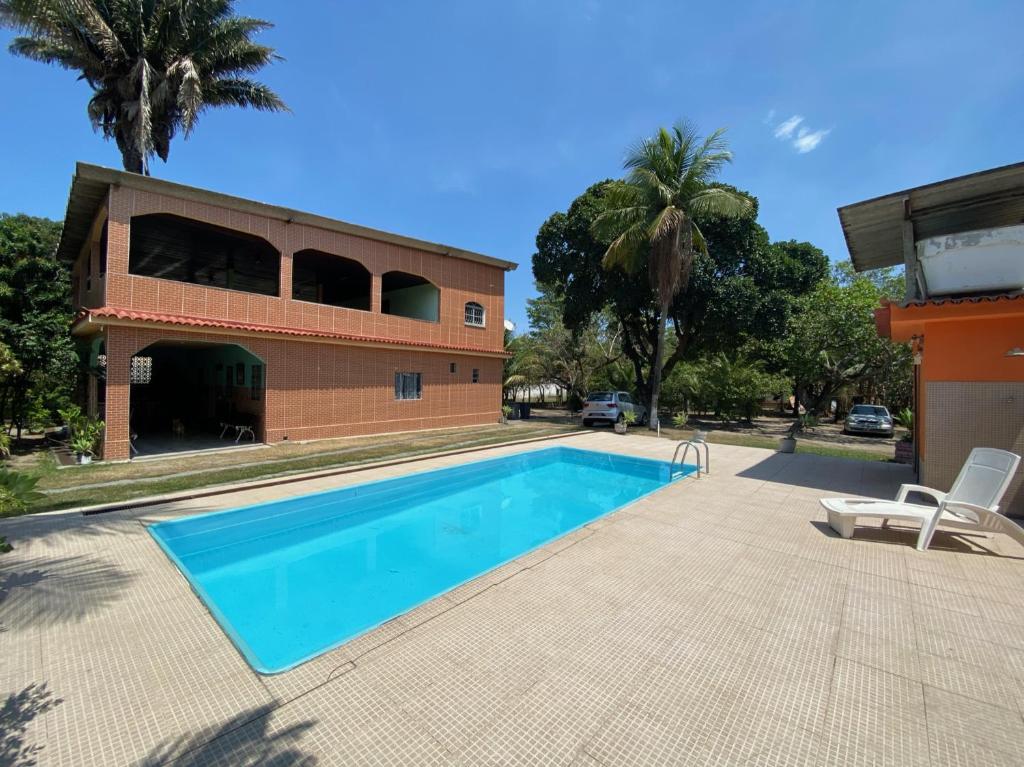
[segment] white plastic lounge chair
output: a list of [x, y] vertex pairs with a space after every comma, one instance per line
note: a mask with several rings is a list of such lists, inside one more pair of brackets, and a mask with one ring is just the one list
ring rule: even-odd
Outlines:
[[[827, 511], [829, 525], [844, 538], [851, 538], [858, 517], [883, 518], [883, 528], [892, 520], [918, 521], [921, 526], [916, 548], [920, 551], [926, 550], [938, 525], [966, 530], [1005, 533], [1024, 545], [1024, 529], [998, 511], [998, 506], [1020, 463], [1022, 457], [1006, 451], [989, 448], [974, 448], [948, 493], [917, 485], [902, 485], [895, 501], [885, 501], [843, 498], [826, 498], [819, 501]], [[906, 498], [912, 491], [933, 497], [939, 506], [907, 503]]]

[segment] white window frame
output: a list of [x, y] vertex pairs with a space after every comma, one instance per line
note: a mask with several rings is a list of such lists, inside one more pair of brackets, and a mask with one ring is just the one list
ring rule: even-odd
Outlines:
[[[482, 304], [474, 301], [468, 301], [464, 307], [464, 324], [471, 327], [486, 327], [486, 310]], [[476, 309], [479, 310], [480, 321], [478, 322], [471, 320], [470, 316], [471, 306], [475, 316]]]

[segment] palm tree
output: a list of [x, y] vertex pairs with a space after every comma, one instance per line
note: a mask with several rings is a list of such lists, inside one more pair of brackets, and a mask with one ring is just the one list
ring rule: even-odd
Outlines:
[[166, 162], [172, 137], [180, 130], [188, 137], [204, 108], [223, 106], [239, 106], [268, 111], [288, 110], [282, 100], [267, 86], [248, 77], [278, 58], [272, 48], [254, 43], [251, 36], [272, 26], [267, 21], [234, 15], [234, 0], [0, 0], [0, 23], [23, 33], [9, 44], [11, 53], [78, 72], [94, 91], [87, 110], [94, 128], [116, 141], [126, 170], [149, 175], [149, 159], [154, 153]]
[[750, 198], [712, 184], [719, 171], [732, 157], [723, 138], [724, 129], [717, 130], [702, 140], [690, 123], [681, 122], [672, 129], [661, 128], [654, 137], [643, 140], [629, 151], [623, 167], [629, 172], [624, 180], [611, 186], [606, 197], [606, 208], [593, 222], [592, 229], [595, 236], [611, 241], [603, 258], [605, 268], [619, 267], [634, 273], [647, 261], [651, 286], [656, 293], [659, 306], [657, 345], [651, 375], [650, 426], [658, 429], [658, 402], [661, 384], [667, 316], [674, 298], [687, 284], [696, 252], [707, 253], [707, 244], [696, 223], [696, 218], [707, 215], [741, 216], [752, 208]]

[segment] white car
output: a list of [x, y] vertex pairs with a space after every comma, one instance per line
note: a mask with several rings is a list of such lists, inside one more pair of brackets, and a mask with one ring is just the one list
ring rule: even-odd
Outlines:
[[646, 407], [634, 401], [630, 394], [623, 391], [599, 391], [589, 393], [583, 406], [582, 415], [582, 422], [584, 426], [590, 426], [596, 423], [605, 422], [609, 424], [625, 420], [625, 413], [631, 411], [636, 413], [637, 422], [645, 425], [648, 421], [648, 413]]
[[852, 434], [880, 434], [890, 438], [894, 435], [894, 426], [892, 417], [886, 407], [878, 405], [860, 404], [853, 406], [845, 421], [845, 432]]

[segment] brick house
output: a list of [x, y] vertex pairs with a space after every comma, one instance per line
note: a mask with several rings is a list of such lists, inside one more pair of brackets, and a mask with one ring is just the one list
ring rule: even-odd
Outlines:
[[78, 311], [72, 330], [89, 362], [88, 409], [106, 420], [103, 458], [118, 461], [140, 454], [226, 445], [245, 426], [244, 438], [266, 443], [493, 423], [500, 417], [503, 359], [504, 274], [517, 264], [467, 251], [374, 230], [310, 214], [133, 174], [79, 163], [73, 178], [58, 256], [71, 265], [73, 298]]

